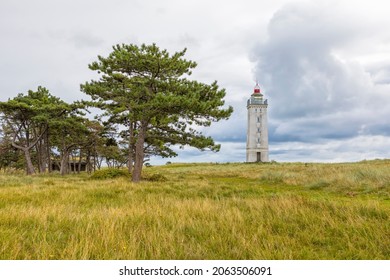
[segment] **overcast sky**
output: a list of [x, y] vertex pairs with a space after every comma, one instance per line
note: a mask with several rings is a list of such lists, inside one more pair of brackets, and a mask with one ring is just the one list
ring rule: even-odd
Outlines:
[[[96, 60], [97, 55], [108, 56], [113, 45], [119, 43], [153, 43], [172, 52], [188, 48], [186, 58], [196, 61], [199, 65], [193, 72], [192, 78], [207, 83], [217, 80], [220, 86], [227, 90], [226, 103], [233, 106], [235, 111], [231, 118], [203, 131], [212, 137], [223, 146], [219, 153], [202, 152], [189, 148], [179, 151], [180, 156], [170, 161], [191, 162], [241, 162], [245, 160], [247, 112], [246, 105], [257, 79], [269, 104], [269, 124], [270, 160], [310, 162], [314, 161], [337, 162], [390, 157], [390, 5], [385, 1], [336, 1], [242, 0], [238, 1], [192, 0], [183, 1], [175, 0], [156, 1], [146, 0], [40, 0], [30, 1], [0, 0], [0, 100], [4, 101], [39, 85], [47, 87], [51, 93], [69, 102], [88, 98], [79, 90], [80, 84], [97, 76], [88, 68], [88, 64]], [[153, 159], [152, 163], [163, 163], [168, 160]]]

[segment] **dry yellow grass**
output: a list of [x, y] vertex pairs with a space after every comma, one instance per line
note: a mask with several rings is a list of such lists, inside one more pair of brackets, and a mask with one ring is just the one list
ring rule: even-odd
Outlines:
[[146, 181], [135, 185], [124, 178], [104, 180], [90, 180], [86, 174], [63, 177], [48, 175], [29, 177], [0, 174], [0, 259], [390, 259], [390, 170], [389, 161], [373, 161], [360, 163], [340, 164], [180, 164], [146, 168], [145, 177], [161, 174], [168, 180], [159, 182]]

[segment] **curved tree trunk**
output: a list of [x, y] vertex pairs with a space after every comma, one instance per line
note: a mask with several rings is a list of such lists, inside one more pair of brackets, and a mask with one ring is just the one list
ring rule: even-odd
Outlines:
[[[14, 138], [12, 142], [12, 146], [23, 151], [25, 157], [26, 163], [26, 169], [27, 175], [31, 175], [36, 173], [32, 162], [30, 150], [40, 141], [47, 129], [47, 126], [40, 135], [31, 143], [30, 144], [29, 137], [29, 133], [27, 130], [26, 135], [26, 142], [24, 146], [19, 146], [15, 141], [17, 137], [18, 137], [16, 131], [14, 137]], [[18, 133], [20, 130], [19, 128]]]
[[35, 170], [34, 166], [32, 162], [30, 151], [33, 146], [34, 145], [32, 145], [28, 147], [23, 147], [18, 145], [14, 142], [12, 142], [12, 146], [23, 151], [25, 157], [26, 163], [26, 171], [27, 175], [31, 175], [36, 173]]
[[27, 167], [26, 171], [28, 176], [29, 175], [35, 174], [35, 170], [31, 159], [30, 150], [26, 148], [24, 149], [23, 149], [26, 161]]

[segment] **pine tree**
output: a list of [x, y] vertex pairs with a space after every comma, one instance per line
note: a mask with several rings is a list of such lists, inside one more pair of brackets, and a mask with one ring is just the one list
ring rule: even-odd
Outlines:
[[35, 148], [37, 161], [35, 165], [39, 167], [39, 172], [44, 172], [47, 166], [51, 166], [51, 151], [52, 145], [51, 141], [57, 133], [55, 130], [58, 126], [64, 125], [64, 121], [69, 118], [70, 114], [76, 115], [80, 113], [78, 110], [84, 106], [80, 103], [69, 104], [52, 95], [46, 88], [39, 86], [37, 91], [29, 90], [27, 94], [20, 93], [16, 97], [5, 102], [0, 102], [0, 116], [2, 120], [8, 127], [12, 138], [11, 143], [13, 147], [23, 152], [26, 164], [26, 171], [28, 175], [36, 173], [33, 161], [32, 154], [33, 149]]
[[94, 106], [98, 107], [104, 110], [111, 120], [127, 126], [129, 141], [129, 160], [130, 168], [134, 160], [134, 166], [132, 180], [136, 182], [140, 181], [146, 151], [151, 151], [155, 154], [165, 156], [175, 154], [169, 146], [174, 145], [189, 145], [203, 150], [208, 149], [215, 151], [219, 151], [220, 145], [216, 145], [211, 137], [206, 137], [194, 127], [210, 126], [212, 122], [228, 118], [233, 111], [232, 107], [224, 108], [225, 89], [220, 89], [216, 81], [210, 85], [189, 79], [191, 72], [196, 66], [195, 62], [184, 59], [186, 49], [171, 55], [165, 50], [161, 50], [155, 44], [138, 46], [133, 44], [127, 45], [123, 44], [114, 46], [108, 57], [98, 56], [98, 60], [89, 65], [90, 69], [98, 72], [101, 76], [99, 80], [87, 82], [81, 86], [81, 90], [92, 97]]
[[[26, 164], [26, 170], [27, 174], [34, 174], [35, 170], [31, 155], [31, 151], [39, 142], [43, 143], [43, 139], [49, 128], [49, 124], [53, 119], [63, 114], [66, 109], [66, 103], [62, 101], [58, 98], [51, 95], [47, 89], [43, 87], [38, 87], [37, 91], [29, 90], [27, 94], [18, 94], [15, 98], [11, 99], [6, 102], [0, 102], [0, 110], [2, 119], [8, 126], [12, 132], [12, 146], [24, 152]], [[41, 146], [37, 151], [41, 153], [46, 150]], [[38, 154], [38, 158], [43, 159], [43, 155]]]

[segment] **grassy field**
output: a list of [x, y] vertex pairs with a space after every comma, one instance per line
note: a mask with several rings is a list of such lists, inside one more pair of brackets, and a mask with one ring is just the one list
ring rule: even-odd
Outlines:
[[269, 164], [175, 164], [145, 168], [144, 176], [147, 180], [135, 185], [126, 178], [96, 180], [85, 174], [62, 177], [58, 175], [40, 175], [29, 177], [18, 174], [0, 174], [0, 259], [390, 259], [390, 160], [377, 160], [355, 163], [332, 164], [275, 163]]

